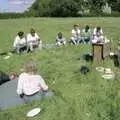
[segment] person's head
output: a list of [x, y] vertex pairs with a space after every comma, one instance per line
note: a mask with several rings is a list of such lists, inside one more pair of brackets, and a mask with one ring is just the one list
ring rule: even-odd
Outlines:
[[35, 36], [35, 31], [32, 27], [30, 30], [31, 35], [34, 36]]
[[120, 46], [120, 41], [118, 41], [118, 46]]
[[76, 24], [73, 26], [74, 30], [78, 30], [78, 27], [80, 27]]
[[24, 36], [24, 32], [20, 31], [19, 33], [18, 31], [18, 36], [21, 38], [25, 37]]
[[37, 65], [35, 61], [31, 60], [29, 61], [23, 66], [24, 72], [31, 74], [36, 74], [37, 70]]
[[87, 24], [85, 27], [85, 28], [86, 33], [89, 29], [89, 26]]
[[97, 31], [98, 33], [101, 29], [100, 25], [99, 27], [98, 25], [96, 29]]
[[60, 31], [58, 34], [58, 38], [62, 38], [62, 33]]

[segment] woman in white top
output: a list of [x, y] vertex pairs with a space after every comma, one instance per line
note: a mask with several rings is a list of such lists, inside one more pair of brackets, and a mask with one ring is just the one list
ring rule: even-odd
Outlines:
[[74, 25], [71, 33], [72, 34], [71, 38], [71, 42], [76, 45], [77, 44], [79, 44], [81, 40], [80, 31], [79, 27], [77, 26], [79, 25]]
[[102, 42], [104, 38], [103, 33], [103, 32], [102, 28], [98, 26], [98, 27], [95, 28], [93, 32], [93, 38], [92, 42], [95, 43]]
[[33, 51], [35, 47], [36, 48], [40, 48], [41, 50], [42, 44], [42, 40], [41, 42], [40, 38], [33, 28], [31, 28], [30, 32], [27, 36], [27, 44], [30, 51]]
[[13, 45], [14, 48], [17, 53], [20, 53], [24, 51], [25, 50], [27, 50], [27, 43], [25, 35], [24, 37], [24, 32], [20, 31], [19, 33], [18, 31], [18, 34], [15, 39]]
[[36, 73], [37, 71], [37, 67], [35, 63], [36, 62], [31, 61], [27, 63], [24, 68], [25, 70], [25, 72], [21, 73], [18, 80], [17, 94], [26, 102], [31, 102], [29, 101], [40, 99], [41, 95], [46, 95], [51, 96], [52, 94], [53, 93], [48, 91], [48, 87], [42, 77]]

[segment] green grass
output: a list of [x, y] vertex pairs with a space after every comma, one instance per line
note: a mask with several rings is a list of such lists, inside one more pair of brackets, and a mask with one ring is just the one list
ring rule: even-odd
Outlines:
[[[39, 101], [34, 101], [33, 103], [8, 110], [0, 112], [0, 120], [120, 120], [120, 89], [119, 85], [120, 81], [119, 69], [114, 67], [113, 61], [109, 59], [105, 60], [101, 65], [107, 67], [111, 67], [116, 74], [116, 80], [106, 80], [102, 79], [100, 73], [96, 72], [95, 67], [98, 66], [96, 63], [90, 63], [92, 62], [87, 63], [78, 59], [85, 53], [90, 52], [91, 48], [89, 45], [84, 45], [74, 46], [68, 45], [64, 47], [49, 49], [44, 49], [41, 51], [37, 51], [33, 53], [29, 54], [17, 55], [13, 55], [9, 60], [5, 60], [0, 56], [0, 69], [8, 73], [15, 71], [19, 72], [21, 65], [29, 59], [33, 59], [37, 61], [38, 65], [38, 70], [45, 80], [51, 89], [55, 92], [54, 96], [47, 99], [43, 98]], [[44, 43], [54, 43], [56, 35], [61, 30], [69, 40], [71, 30], [73, 24], [80, 24], [81, 28], [82, 28], [87, 24], [93, 28], [98, 25], [102, 26], [107, 37], [113, 39], [114, 43], [112, 43], [112, 49], [114, 52], [117, 42], [120, 38], [120, 28], [119, 24], [120, 18], [53, 18], [30, 18], [26, 19], [18, 19], [0, 20], [0, 52], [11, 49], [14, 37], [19, 30], [23, 30], [27, 33], [31, 27], [35, 28], [39, 34]], [[26, 115], [27, 111], [35, 107], [41, 107], [42, 111], [39, 115], [31, 119], [27, 118]], [[86, 65], [90, 67], [90, 72], [85, 76], [80, 74], [79, 70], [82, 65]]]

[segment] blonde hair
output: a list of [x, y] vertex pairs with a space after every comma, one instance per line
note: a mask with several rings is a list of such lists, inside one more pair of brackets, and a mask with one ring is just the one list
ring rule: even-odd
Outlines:
[[34, 74], [36, 74], [37, 70], [37, 65], [35, 61], [31, 60], [30, 60], [23, 66], [24, 72]]

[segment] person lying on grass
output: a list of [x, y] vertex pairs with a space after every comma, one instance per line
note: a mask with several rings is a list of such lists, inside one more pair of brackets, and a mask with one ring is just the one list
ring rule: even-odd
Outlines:
[[25, 65], [24, 70], [26, 70], [22, 73], [20, 75], [18, 79], [17, 93], [20, 97], [21, 98], [26, 102], [28, 102], [34, 100], [41, 99], [39, 98], [43, 95], [48, 96], [52, 96], [52, 92], [49, 91], [48, 87], [45, 82], [43, 78], [39, 75], [37, 73], [37, 66], [35, 62], [34, 61], [30, 61]]
[[59, 32], [56, 38], [56, 45], [61, 46], [61, 45], [65, 45], [66, 44], [66, 40], [64, 36], [63, 36], [61, 32]]
[[13, 45], [14, 49], [15, 49], [16, 53], [20, 53], [26, 50], [27, 50], [27, 43], [25, 35], [24, 37], [24, 33], [25, 32], [22, 31], [18, 32], [18, 34], [15, 38]]
[[40, 38], [33, 28], [31, 28], [30, 33], [28, 33], [27, 37], [27, 41], [28, 49], [31, 51], [35, 50], [33, 49], [36, 48], [40, 48], [41, 50], [42, 44], [42, 40], [41, 42]]

